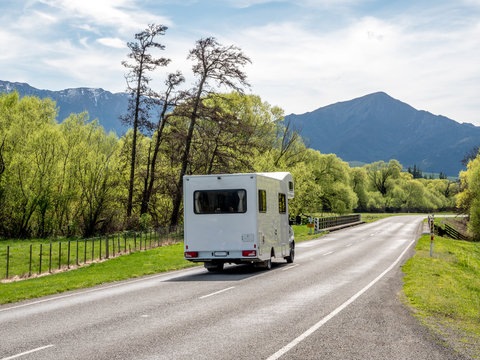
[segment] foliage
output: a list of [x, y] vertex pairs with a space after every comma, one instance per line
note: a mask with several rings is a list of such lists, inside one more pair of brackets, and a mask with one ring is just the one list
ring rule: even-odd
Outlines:
[[473, 238], [477, 241], [480, 241], [480, 153], [477, 157], [470, 161], [467, 166], [467, 170], [460, 173], [461, 184], [462, 190], [459, 194], [457, 200], [457, 206], [462, 210], [470, 215], [470, 219], [468, 228], [471, 233]]
[[89, 236], [111, 220], [117, 208], [115, 201], [116, 178], [113, 174], [117, 165], [117, 153], [118, 139], [113, 135], [107, 135], [96, 121], [88, 123], [88, 114], [71, 115], [62, 125], [55, 122], [55, 104], [48, 99], [41, 100], [34, 97], [25, 97], [20, 100], [17, 93], [0, 96], [0, 124], [4, 147], [2, 152], [5, 163], [5, 169], [0, 179], [0, 203], [2, 210], [0, 216], [0, 234], [12, 237], [43, 237], [60, 234], [68, 236], [75, 232], [80, 232]]

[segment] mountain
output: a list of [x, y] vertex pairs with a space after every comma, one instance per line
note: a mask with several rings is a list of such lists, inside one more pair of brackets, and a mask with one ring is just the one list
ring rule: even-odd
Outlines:
[[[458, 176], [458, 172], [463, 169], [461, 162], [467, 152], [480, 144], [480, 127], [465, 123], [461, 124], [443, 116], [437, 116], [425, 111], [419, 111], [407, 104], [393, 98], [382, 91], [354, 99], [326, 106], [311, 112], [299, 115], [293, 114], [286, 116], [298, 130], [303, 137], [307, 139], [307, 146], [325, 153], [334, 153], [344, 161], [362, 163], [369, 163], [381, 160], [397, 159], [404, 167], [416, 165], [424, 172], [442, 172], [450, 176]], [[0, 81], [0, 93], [17, 90], [20, 96], [32, 95], [42, 98], [48, 97], [55, 101], [59, 110], [57, 120], [60, 122], [72, 113], [88, 112], [92, 120], [96, 118], [107, 131], [113, 131], [119, 136], [125, 133], [127, 128], [121, 124], [118, 118], [127, 111], [129, 94], [123, 93], [112, 93], [103, 89], [81, 88], [66, 89], [61, 91], [39, 90], [25, 83]]]
[[461, 124], [444, 116], [437, 116], [425, 111], [419, 111], [407, 104], [393, 98], [383, 92], [376, 92], [353, 100], [335, 103], [301, 115], [291, 114], [286, 117], [302, 136], [307, 139], [307, 146], [323, 153], [334, 153], [343, 160], [369, 163], [381, 160], [397, 159], [404, 167], [416, 165], [424, 172], [442, 172], [451, 176], [458, 176], [458, 172], [463, 169], [461, 162], [467, 152], [480, 144], [480, 127], [465, 123]]
[[66, 118], [72, 113], [80, 113], [87, 110], [91, 120], [98, 118], [99, 122], [108, 132], [113, 131], [119, 136], [125, 133], [127, 128], [120, 123], [119, 116], [127, 111], [129, 94], [125, 93], [114, 93], [96, 88], [75, 88], [58, 91], [43, 90], [37, 89], [25, 83], [2, 81], [0, 79], [0, 93], [4, 92], [8, 93], [17, 90], [20, 96], [35, 96], [41, 98], [49, 98], [55, 101], [59, 110], [57, 118], [59, 122]]

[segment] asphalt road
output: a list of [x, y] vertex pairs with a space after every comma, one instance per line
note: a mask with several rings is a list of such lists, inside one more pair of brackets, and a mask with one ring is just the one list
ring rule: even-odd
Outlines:
[[448, 348], [416, 320], [402, 304], [399, 295], [402, 283], [401, 265], [413, 252], [414, 244], [420, 233], [422, 216], [399, 216], [334, 232], [319, 239], [298, 244], [294, 264], [276, 263], [271, 271], [263, 271], [244, 266], [228, 266], [222, 274], [209, 274], [203, 267], [161, 274], [9, 305], [0, 306], [0, 359], [282, 359], [464, 359]]

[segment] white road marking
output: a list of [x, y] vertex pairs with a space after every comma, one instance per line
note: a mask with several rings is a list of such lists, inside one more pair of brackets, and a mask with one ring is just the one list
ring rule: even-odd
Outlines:
[[335, 252], [333, 251], [328, 252], [321, 255], [323, 256], [326, 256], [331, 254]]
[[352, 303], [359, 297], [386, 275], [390, 270], [394, 268], [415, 241], [415, 238], [407, 246], [400, 255], [391, 265], [372, 281], [358, 292], [334, 310], [302, 334], [289, 343], [274, 354], [267, 358], [267, 360], [274, 360], [278, 359], [286, 353], [320, 328], [326, 323], [338, 314]]
[[352, 243], [345, 245], [345, 247], [349, 247], [353, 245]]
[[1, 360], [8, 360], [18, 358], [25, 355], [40, 351], [54, 346], [55, 345], [51, 344], [46, 346], [45, 346], [34, 349], [24, 352], [11, 356], [0, 359]]
[[208, 297], [216, 295], [232, 289], [236, 287], [233, 286], [228, 288], [227, 288], [210, 294], [202, 296], [199, 299], [209, 298]]
[[298, 264], [294, 264], [294, 265], [283, 268], [281, 271], [286, 271], [296, 267], [300, 265]]

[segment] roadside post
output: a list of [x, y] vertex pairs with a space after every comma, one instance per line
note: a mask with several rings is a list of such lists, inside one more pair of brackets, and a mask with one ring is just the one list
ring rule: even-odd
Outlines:
[[315, 225], [314, 226], [313, 219], [314, 218], [310, 217], [308, 219], [307, 228], [309, 228], [309, 234], [312, 234], [313, 229]]
[[433, 257], [433, 250], [434, 232], [434, 216], [433, 213], [430, 217], [429, 215], [430, 234], [431, 234], [430, 253], [430, 256]]

